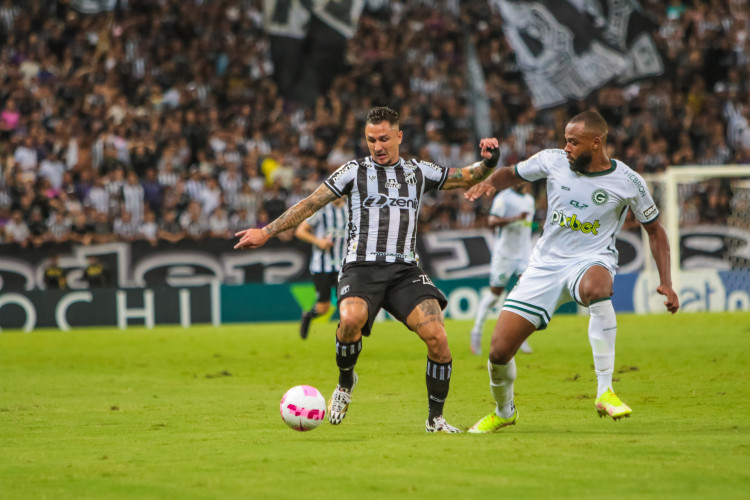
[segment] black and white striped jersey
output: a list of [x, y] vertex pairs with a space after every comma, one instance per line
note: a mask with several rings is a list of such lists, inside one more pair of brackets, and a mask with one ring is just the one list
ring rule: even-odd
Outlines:
[[339, 206], [328, 204], [319, 210], [306, 221], [312, 226], [312, 231], [316, 238], [333, 239], [333, 247], [322, 251], [317, 245], [313, 245], [309, 269], [312, 274], [336, 272], [340, 271], [346, 250], [348, 215], [347, 207], [343, 205]]
[[416, 238], [418, 215], [424, 193], [441, 188], [447, 177], [449, 169], [429, 162], [415, 160], [405, 161], [402, 157], [396, 165], [382, 166], [377, 164], [369, 157], [345, 163], [325, 180], [325, 184], [339, 197], [348, 195], [349, 222], [347, 248], [344, 264], [352, 262], [394, 262], [417, 263]]

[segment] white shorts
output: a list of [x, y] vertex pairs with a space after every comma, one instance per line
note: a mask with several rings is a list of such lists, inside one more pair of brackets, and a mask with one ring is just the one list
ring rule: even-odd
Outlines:
[[509, 294], [502, 309], [507, 310], [523, 317], [533, 324], [539, 330], [546, 328], [558, 306], [567, 302], [573, 301], [585, 306], [581, 301], [579, 291], [579, 285], [582, 277], [589, 268], [596, 265], [606, 268], [614, 280], [615, 272], [611, 265], [602, 260], [585, 260], [562, 266], [531, 266], [523, 274], [518, 283]]
[[504, 289], [513, 276], [520, 276], [526, 269], [528, 262], [515, 259], [494, 258], [494, 256], [491, 261], [490, 267], [489, 282], [491, 287], [502, 288]]

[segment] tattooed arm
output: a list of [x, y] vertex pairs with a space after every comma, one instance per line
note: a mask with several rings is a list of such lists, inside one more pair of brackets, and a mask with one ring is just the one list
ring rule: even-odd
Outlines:
[[235, 249], [250, 248], [256, 248], [262, 246], [272, 237], [284, 231], [297, 226], [312, 215], [322, 207], [334, 200], [336, 196], [325, 184], [321, 184], [310, 196], [302, 200], [287, 210], [281, 215], [262, 229], [249, 228], [245, 230], [237, 232], [234, 236], [241, 237], [240, 241], [234, 247]]
[[497, 164], [498, 155], [497, 150], [499, 146], [498, 141], [494, 138], [485, 138], [480, 141], [481, 153], [483, 160], [462, 168], [450, 168], [448, 172], [447, 178], [442, 187], [443, 190], [447, 190], [461, 188], [468, 188], [478, 183], [487, 178]]

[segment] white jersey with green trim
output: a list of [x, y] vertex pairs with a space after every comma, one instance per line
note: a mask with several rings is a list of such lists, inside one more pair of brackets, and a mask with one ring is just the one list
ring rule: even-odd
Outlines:
[[497, 258], [527, 262], [532, 251], [532, 223], [535, 210], [535, 200], [531, 194], [520, 193], [512, 189], [506, 189], [496, 195], [490, 208], [489, 215], [501, 218], [516, 217], [523, 213], [527, 214], [525, 218], [510, 223], [495, 230], [495, 240], [493, 246], [493, 258]]
[[548, 149], [540, 152], [515, 166], [516, 175], [525, 180], [532, 181], [546, 178], [548, 209], [542, 235], [534, 248], [530, 261], [530, 266], [568, 263], [572, 261], [597, 258], [602, 259], [616, 269], [618, 254], [615, 245], [616, 234], [621, 230], [626, 217], [626, 212], [629, 207], [639, 222], [646, 224], [653, 222], [658, 218], [659, 212], [643, 178], [622, 162], [612, 159], [610, 169], [592, 174], [583, 174], [572, 171], [565, 151], [558, 149]]

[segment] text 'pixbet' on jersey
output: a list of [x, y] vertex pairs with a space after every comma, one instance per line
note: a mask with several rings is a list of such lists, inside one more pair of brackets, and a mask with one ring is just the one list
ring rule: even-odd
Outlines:
[[382, 194], [370, 194], [363, 202], [363, 207], [389, 207], [408, 208], [417, 209], [417, 200], [413, 198], [389, 197]]
[[578, 221], [576, 213], [569, 217], [568, 218], [562, 210], [552, 211], [551, 222], [553, 224], [558, 224], [562, 227], [568, 228], [574, 231], [580, 231], [583, 233], [591, 233], [595, 235], [598, 235], [597, 229], [601, 226], [599, 220], [595, 220], [594, 223]]

